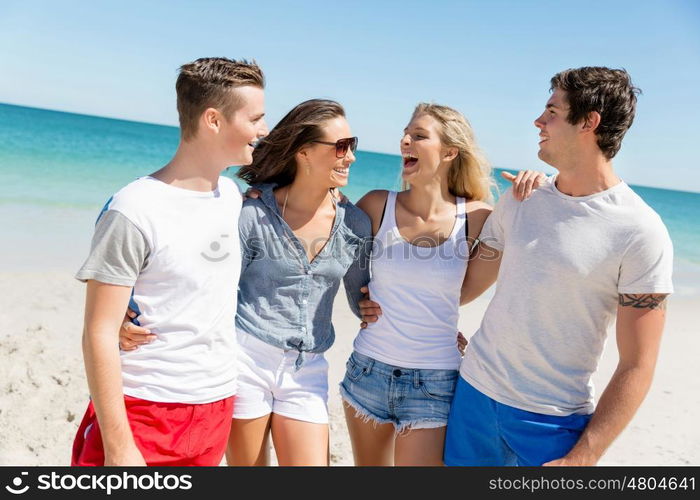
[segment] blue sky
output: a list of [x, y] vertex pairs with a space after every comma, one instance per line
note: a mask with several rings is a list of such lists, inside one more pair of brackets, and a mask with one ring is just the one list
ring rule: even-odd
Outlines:
[[560, 69], [585, 65], [625, 67], [642, 90], [635, 122], [614, 164], [619, 174], [630, 183], [700, 191], [699, 162], [695, 148], [700, 141], [700, 0], [537, 1], [355, 1], [351, 2], [279, 1], [238, 2], [228, 1], [1, 1], [0, 6], [0, 102], [176, 125], [174, 83], [178, 65], [204, 55], [257, 59], [267, 75], [267, 109], [271, 126], [295, 104], [312, 97], [334, 98], [345, 105], [350, 122], [363, 150], [397, 153], [400, 133], [418, 101], [432, 101], [456, 107], [471, 120], [481, 145], [495, 166], [514, 169], [529, 168], [552, 171], [537, 159], [537, 132], [532, 123], [547, 99], [549, 78]]

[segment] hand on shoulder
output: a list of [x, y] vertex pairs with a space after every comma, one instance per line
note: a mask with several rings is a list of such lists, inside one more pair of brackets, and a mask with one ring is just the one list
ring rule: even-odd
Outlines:
[[251, 187], [249, 187], [245, 192], [243, 195], [243, 200], [250, 199], [257, 199], [261, 197], [262, 193], [262, 191], [257, 188]]
[[505, 171], [501, 172], [501, 176], [513, 184], [513, 188], [512, 190], [514, 198], [519, 201], [523, 201], [530, 197], [533, 191], [540, 187], [545, 181], [547, 177], [544, 173], [530, 170], [524, 170], [515, 175]]

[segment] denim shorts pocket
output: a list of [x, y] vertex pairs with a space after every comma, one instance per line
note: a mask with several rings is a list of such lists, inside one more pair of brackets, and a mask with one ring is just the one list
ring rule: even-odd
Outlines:
[[358, 381], [366, 372], [366, 368], [357, 363], [351, 355], [346, 364], [346, 375], [350, 380], [354, 381]]
[[457, 376], [453, 378], [434, 380], [429, 379], [421, 380], [420, 387], [424, 395], [430, 399], [451, 403], [456, 388]]

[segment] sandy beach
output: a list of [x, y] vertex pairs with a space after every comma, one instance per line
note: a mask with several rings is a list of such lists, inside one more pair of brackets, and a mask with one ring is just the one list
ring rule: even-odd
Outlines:
[[[84, 285], [76, 281], [68, 271], [0, 272], [0, 451], [0, 465], [69, 465], [72, 440], [88, 398], [80, 345], [83, 316]], [[611, 447], [602, 460], [602, 465], [700, 465], [700, 429], [697, 425], [700, 408], [700, 378], [697, 374], [697, 353], [700, 349], [697, 321], [692, 318], [698, 307], [698, 297], [681, 295], [670, 300], [668, 318], [655, 378], [648, 396], [630, 425]], [[352, 453], [337, 388], [359, 323], [349, 310], [344, 296], [338, 295], [334, 309], [334, 323], [337, 335], [336, 343], [327, 353], [330, 366], [331, 458], [332, 465], [353, 465]], [[460, 329], [468, 336], [474, 333], [488, 303], [488, 295], [461, 309]], [[608, 341], [595, 381], [598, 394], [602, 391], [618, 360], [613, 336]]]

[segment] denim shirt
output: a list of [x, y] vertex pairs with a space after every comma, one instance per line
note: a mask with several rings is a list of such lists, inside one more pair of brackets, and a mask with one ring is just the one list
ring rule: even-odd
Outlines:
[[259, 199], [246, 199], [243, 205], [239, 224], [243, 262], [238, 291], [237, 329], [281, 349], [299, 351], [296, 368], [301, 368], [305, 352], [323, 353], [334, 343], [335, 335], [331, 319], [334, 298], [343, 279], [349, 304], [353, 312], [360, 318], [358, 302], [362, 297], [360, 288], [369, 282], [369, 266], [372, 241], [370, 218], [351, 203], [335, 203], [336, 213], [329, 240], [318, 255], [310, 263], [302, 245], [281, 216], [273, 191], [274, 183], [255, 186], [262, 191]]

